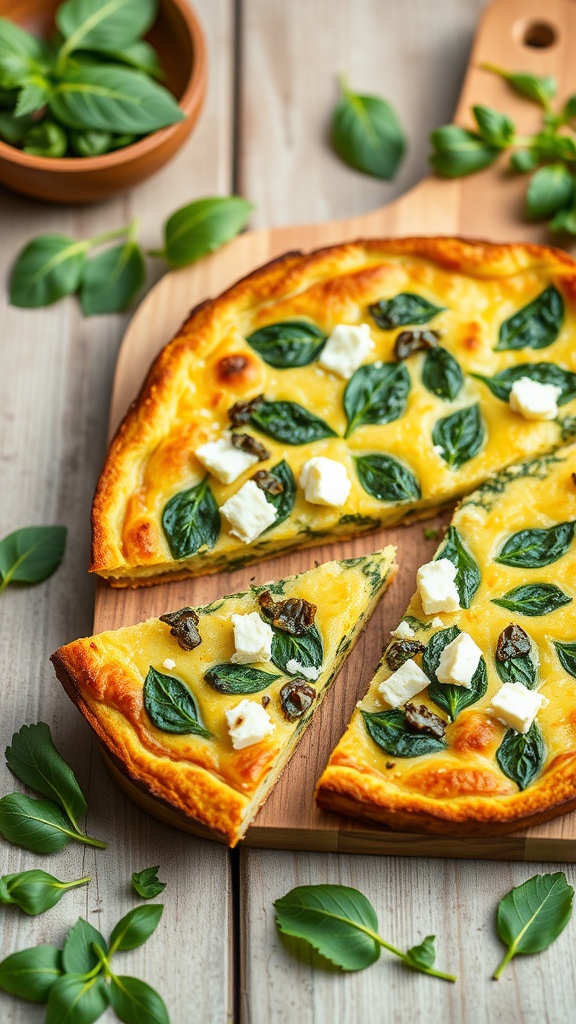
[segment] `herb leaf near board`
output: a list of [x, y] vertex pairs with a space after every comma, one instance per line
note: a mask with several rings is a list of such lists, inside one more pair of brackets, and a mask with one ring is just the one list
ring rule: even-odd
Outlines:
[[457, 469], [465, 462], [471, 459], [480, 451], [485, 439], [485, 429], [481, 417], [479, 403], [459, 410], [444, 418], [437, 421], [434, 426], [432, 436], [434, 446], [440, 449], [440, 456], [451, 469]]
[[450, 721], [454, 721], [460, 712], [474, 704], [484, 696], [487, 690], [488, 680], [485, 661], [482, 656], [474, 674], [469, 688], [451, 684], [443, 684], [438, 681], [436, 674], [443, 649], [455, 639], [461, 631], [456, 625], [435, 633], [429, 640], [422, 658], [422, 669], [431, 681], [428, 690], [429, 698], [449, 715]]
[[389, 299], [382, 299], [369, 306], [369, 312], [379, 327], [384, 330], [392, 330], [399, 326], [420, 325], [427, 323], [445, 308], [432, 303], [415, 293], [400, 293]]
[[452, 401], [459, 395], [464, 383], [464, 374], [457, 360], [445, 349], [439, 346], [426, 352], [422, 373], [422, 381], [427, 390], [446, 401]]
[[444, 741], [409, 728], [404, 710], [398, 709], [392, 709], [380, 712], [370, 712], [362, 711], [362, 715], [367, 731], [374, 742], [391, 757], [410, 758], [438, 752], [446, 748], [448, 744]]
[[501, 598], [492, 599], [492, 603], [516, 613], [528, 616], [538, 616], [548, 614], [567, 604], [571, 603], [572, 599], [554, 584], [543, 583], [519, 585], [508, 592]]
[[220, 515], [206, 476], [199, 484], [175, 495], [167, 502], [162, 514], [162, 525], [173, 557], [177, 559], [187, 558], [203, 548], [211, 549], [217, 541], [220, 531]]
[[326, 341], [326, 334], [313, 324], [302, 320], [288, 320], [267, 325], [251, 333], [246, 339], [247, 343], [256, 351], [267, 364], [275, 368], [284, 369], [308, 365], [318, 357]]
[[40, 869], [33, 869], [17, 873], [4, 875], [0, 879], [0, 903], [16, 905], [27, 914], [33, 916], [43, 913], [55, 906], [66, 892], [71, 889], [89, 883], [91, 879], [87, 876], [68, 882], [62, 882], [54, 876]]
[[280, 675], [253, 668], [249, 665], [230, 663], [222, 663], [214, 666], [205, 673], [204, 678], [208, 684], [220, 693], [229, 694], [248, 694], [260, 692], [270, 686], [274, 680], [279, 679]]
[[337, 436], [335, 431], [323, 420], [315, 416], [299, 404], [289, 401], [272, 401], [264, 400], [252, 412], [250, 416], [250, 422], [256, 429], [278, 441], [293, 445], [306, 444], [323, 438]]
[[455, 582], [459, 595], [461, 608], [469, 609], [481, 581], [481, 573], [477, 563], [464, 544], [458, 531], [454, 526], [449, 526], [444, 542], [434, 557], [434, 560], [441, 559], [448, 559], [453, 563], [457, 571]]
[[537, 723], [533, 723], [526, 734], [521, 734], [512, 729], [508, 729], [496, 754], [497, 761], [504, 774], [517, 784], [520, 790], [527, 788], [540, 772], [544, 764], [546, 756], [546, 749], [542, 735]]
[[362, 365], [354, 374], [346, 386], [343, 402], [348, 421], [345, 437], [349, 437], [357, 427], [364, 425], [383, 424], [394, 421], [403, 415], [410, 389], [410, 377], [405, 366], [395, 363], [371, 364]]
[[419, 483], [413, 473], [397, 459], [389, 455], [372, 454], [358, 457], [354, 461], [357, 474], [363, 488], [366, 492], [380, 501], [391, 502], [403, 502], [421, 498], [421, 491]]
[[334, 150], [346, 164], [366, 174], [387, 180], [393, 177], [402, 159], [405, 148], [405, 136], [395, 111], [388, 101], [377, 96], [354, 93], [349, 87], [345, 79], [341, 78], [342, 96], [333, 114], [331, 129], [331, 140]]
[[149, 900], [154, 898], [162, 892], [166, 887], [167, 883], [159, 881], [158, 876], [159, 864], [142, 870], [138, 872], [133, 872], [131, 878], [131, 885], [133, 890], [143, 899]]
[[210, 736], [209, 732], [200, 722], [196, 703], [189, 689], [179, 680], [150, 667], [144, 685], [144, 707], [154, 726], [163, 731], [174, 734], [193, 734], [206, 738]]
[[507, 964], [517, 955], [536, 953], [546, 949], [563, 931], [571, 917], [574, 892], [562, 871], [549, 874], [536, 875], [511, 890], [499, 903], [497, 914], [497, 929], [499, 937], [507, 948], [507, 952], [493, 975], [493, 979], [499, 979]]
[[496, 397], [505, 402], [509, 402], [510, 392], [515, 381], [525, 377], [543, 384], [551, 384], [561, 389], [557, 399], [557, 404], [562, 406], [576, 397], [576, 374], [562, 368], [552, 363], [540, 362], [523, 364], [509, 368], [498, 373], [491, 377], [475, 373], [470, 375], [484, 383]]
[[516, 350], [524, 348], [537, 349], [549, 347], [558, 337], [564, 318], [564, 302], [560, 292], [551, 284], [541, 294], [502, 323], [500, 328], [496, 350]]
[[573, 540], [576, 527], [576, 521], [568, 521], [546, 528], [524, 529], [513, 534], [505, 542], [494, 561], [508, 566], [522, 568], [539, 568], [554, 563], [567, 552]]
[[317, 627], [314, 623], [306, 632], [300, 635], [294, 635], [272, 626], [273, 631], [271, 661], [282, 671], [290, 674], [286, 664], [293, 659], [306, 668], [321, 669], [324, 657], [324, 649], [322, 637]]

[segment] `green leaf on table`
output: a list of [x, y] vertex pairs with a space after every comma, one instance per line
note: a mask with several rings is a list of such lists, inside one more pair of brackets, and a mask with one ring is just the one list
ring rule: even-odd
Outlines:
[[65, 131], [57, 124], [45, 118], [43, 121], [28, 131], [24, 139], [23, 150], [30, 155], [59, 158], [64, 156], [68, 147], [68, 141]]
[[419, 945], [409, 948], [406, 955], [407, 961], [411, 961], [416, 968], [425, 968], [433, 966], [435, 961], [435, 935], [428, 935]]
[[389, 755], [400, 758], [410, 758], [441, 751], [447, 747], [447, 743], [435, 737], [411, 729], [407, 722], [405, 712], [399, 708], [373, 713], [362, 711], [362, 715], [367, 731], [374, 742]]
[[576, 642], [567, 642], [553, 641], [556, 652], [562, 667], [571, 675], [576, 679]]
[[533, 300], [501, 324], [496, 350], [516, 350], [524, 348], [539, 349], [549, 347], [556, 339], [562, 326], [564, 315], [564, 300], [555, 286], [550, 285]]
[[472, 678], [470, 687], [440, 683], [436, 674], [444, 648], [455, 639], [461, 631], [456, 625], [446, 629], [440, 630], [431, 637], [422, 656], [422, 669], [430, 680], [428, 695], [434, 703], [448, 713], [450, 720], [454, 721], [460, 712], [473, 705], [485, 695], [488, 683], [486, 664], [482, 656]]
[[373, 454], [355, 458], [355, 466], [361, 485], [366, 492], [380, 501], [393, 502], [403, 502], [421, 498], [421, 491], [419, 483], [413, 473], [397, 459], [389, 455]]
[[554, 584], [542, 583], [519, 585], [508, 592], [501, 598], [492, 599], [492, 603], [516, 613], [533, 617], [548, 614], [567, 604], [573, 600]]
[[144, 685], [144, 705], [153, 724], [162, 731], [177, 734], [195, 734], [206, 738], [210, 736], [209, 731], [200, 724], [198, 710], [194, 699], [188, 688], [178, 679], [160, 672], [150, 667]]
[[290, 674], [287, 666], [289, 661], [294, 660], [301, 666], [308, 668], [321, 669], [324, 657], [324, 650], [322, 637], [317, 627], [314, 623], [306, 632], [300, 635], [294, 635], [273, 626], [273, 635], [271, 649], [271, 661], [283, 672]]
[[247, 694], [260, 692], [270, 686], [272, 682], [281, 676], [242, 664], [222, 663], [214, 666], [205, 673], [204, 678], [208, 684], [220, 693], [231, 694]]
[[515, 124], [508, 116], [493, 109], [482, 105], [475, 105], [472, 109], [481, 137], [488, 145], [500, 148], [505, 148], [513, 141], [515, 133]]
[[526, 734], [517, 733], [514, 729], [508, 729], [496, 754], [497, 761], [504, 774], [517, 784], [520, 790], [525, 790], [540, 772], [546, 759], [546, 749], [542, 735], [535, 721]]
[[109, 248], [87, 261], [82, 277], [80, 292], [80, 300], [84, 316], [124, 311], [133, 301], [145, 284], [146, 271], [142, 250], [137, 242], [129, 238], [122, 244]]
[[455, 584], [458, 590], [461, 608], [469, 609], [481, 581], [481, 573], [477, 563], [463, 542], [456, 527], [450, 526], [442, 545], [434, 556], [435, 560], [443, 558], [450, 560], [456, 568], [457, 572], [455, 579]]
[[245, 227], [254, 206], [241, 196], [231, 196], [200, 199], [178, 210], [169, 217], [165, 225], [165, 238], [164, 249], [150, 254], [164, 257], [171, 267], [179, 267], [188, 265], [219, 248], [238, 234]]
[[153, 933], [158, 925], [164, 909], [162, 904], [149, 904], [144, 906], [140, 906], [127, 913], [117, 924], [113, 930], [110, 939], [110, 955], [117, 950], [130, 950], [142, 946]]
[[84, 65], [78, 68], [65, 70], [54, 87], [48, 103], [49, 108], [54, 117], [67, 127], [80, 130], [93, 129], [132, 134], [146, 134], [175, 123], [185, 118], [175, 99], [164, 87], [153, 81], [146, 74], [118, 65]]
[[0, 576], [2, 580], [0, 590], [5, 588], [9, 583], [17, 583], [31, 584], [41, 582], [53, 574], [60, 564], [63, 557], [66, 541], [66, 528], [62, 526], [39, 526], [35, 527], [24, 527], [9, 534], [0, 541]]
[[56, 25], [65, 40], [62, 50], [65, 57], [76, 50], [115, 51], [129, 46], [146, 33], [151, 26], [156, 16], [158, 5], [157, 0], [67, 0], [57, 8], [55, 17]]
[[0, 902], [17, 905], [21, 910], [30, 915], [37, 915], [46, 911], [54, 906], [69, 889], [88, 883], [90, 878], [86, 877], [68, 882], [62, 882], [54, 876], [42, 870], [34, 869], [14, 874], [4, 875], [0, 880]]
[[554, 563], [567, 552], [573, 540], [576, 527], [576, 521], [568, 521], [546, 528], [523, 529], [511, 535], [502, 546], [498, 555], [494, 558], [495, 562], [518, 568], [539, 568]]
[[96, 943], [105, 953], [108, 947], [106, 941], [98, 930], [81, 916], [67, 934], [62, 954], [62, 964], [66, 973], [81, 975], [90, 972], [99, 964], [100, 960], [94, 949]]
[[550, 101], [557, 93], [557, 81], [551, 76], [539, 76], [531, 73], [517, 72], [511, 72], [490, 64], [484, 64], [484, 69], [493, 72], [506, 80], [515, 92], [522, 96], [538, 103], [546, 109], [550, 107]]
[[362, 970], [378, 960], [380, 953], [380, 945], [376, 939], [378, 924], [376, 913], [367, 898], [357, 890], [345, 885], [301, 885], [274, 902], [277, 926], [282, 933], [306, 941], [324, 957], [342, 969], [348, 971]]
[[353, 375], [346, 386], [343, 402], [348, 422], [345, 437], [349, 437], [356, 428], [363, 425], [382, 424], [392, 422], [403, 415], [411, 385], [409, 373], [404, 365], [397, 363], [374, 363], [361, 366]]
[[445, 349], [439, 346], [426, 352], [422, 373], [422, 382], [428, 391], [447, 401], [452, 401], [459, 395], [464, 383], [464, 374], [456, 359]]
[[574, 178], [564, 163], [557, 163], [542, 167], [534, 173], [529, 183], [526, 198], [526, 211], [529, 218], [537, 220], [550, 217], [559, 211], [569, 206], [574, 194]]
[[431, 133], [430, 139], [433, 149], [430, 159], [430, 163], [436, 173], [443, 177], [450, 178], [455, 178], [468, 175], [481, 170], [493, 163], [500, 153], [500, 148], [488, 145], [479, 135], [451, 124], [442, 126]]
[[278, 441], [292, 445], [306, 444], [327, 437], [337, 436], [334, 430], [323, 420], [317, 417], [299, 404], [288, 401], [270, 401], [264, 400], [250, 413], [250, 422], [256, 429]]
[[576, 236], [576, 209], [558, 211], [548, 225], [548, 229], [552, 232], [562, 232]]
[[269, 471], [269, 475], [275, 477], [283, 485], [283, 491], [278, 494], [272, 494], [265, 492], [267, 501], [273, 505], [276, 510], [276, 519], [264, 532], [274, 529], [288, 517], [293, 509], [295, 501], [297, 488], [295, 479], [291, 469], [286, 461], [284, 460], [278, 463]]
[[445, 308], [435, 305], [416, 293], [400, 293], [389, 299], [382, 299], [368, 307], [371, 315], [379, 327], [384, 330], [391, 330], [399, 326], [420, 325], [427, 323]]
[[36, 308], [52, 304], [64, 296], [74, 293], [79, 286], [85, 262], [88, 243], [84, 241], [78, 242], [64, 235], [52, 234], [45, 234], [36, 237], [23, 248], [12, 268], [10, 279], [10, 301], [12, 305], [27, 308]]
[[250, 334], [246, 339], [248, 343], [261, 357], [267, 364], [276, 368], [284, 369], [308, 365], [318, 357], [328, 336], [314, 324], [299, 320], [288, 320], [267, 325]]
[[213, 547], [218, 539], [220, 528], [220, 518], [218, 507], [208, 484], [209, 477], [207, 475], [199, 484], [194, 487], [176, 494], [167, 502], [162, 514], [162, 525], [173, 557], [177, 559], [186, 558], [204, 548], [207, 550]]
[[35, 947], [18, 951], [5, 958], [0, 964], [0, 989], [13, 995], [34, 1003], [43, 1003], [47, 1001], [51, 987], [62, 974], [61, 950], [51, 945], [40, 945]]
[[473, 373], [472, 376], [484, 383], [496, 397], [505, 402], [509, 402], [510, 392], [515, 381], [525, 377], [543, 384], [551, 384], [561, 389], [557, 401], [558, 405], [563, 405], [576, 397], [576, 373], [568, 371], [552, 363], [544, 362], [537, 363], [525, 363], [503, 370], [491, 377]]
[[64, 848], [73, 839], [81, 840], [82, 836], [74, 831], [60, 807], [50, 801], [35, 800], [19, 793], [7, 794], [0, 801], [0, 834], [8, 841], [37, 853], [52, 853]]
[[157, 874], [159, 869], [159, 865], [144, 869], [139, 872], [134, 872], [131, 877], [131, 881], [132, 887], [136, 893], [144, 899], [152, 899], [161, 893], [166, 887], [166, 883], [159, 881]]
[[538, 155], [531, 149], [521, 149], [511, 153], [509, 161], [509, 165], [511, 170], [518, 173], [530, 173], [538, 167]]
[[506, 954], [492, 977], [499, 979], [506, 965], [517, 955], [532, 954], [544, 950], [561, 934], [571, 917], [574, 891], [567, 881], [563, 871], [549, 874], [536, 875], [514, 888], [500, 900], [497, 913], [497, 928], [499, 937], [507, 948]]
[[402, 159], [405, 148], [405, 133], [391, 104], [379, 97], [354, 93], [342, 82], [342, 97], [335, 110], [332, 121], [331, 138], [333, 147], [342, 160], [355, 169], [372, 176], [389, 180], [393, 177]]
[[480, 451], [485, 439], [485, 431], [480, 412], [479, 403], [459, 410], [446, 417], [439, 420], [434, 424], [432, 436], [434, 446], [441, 449], [440, 455], [450, 468], [457, 469], [465, 462], [472, 458]]
[[84, 816], [87, 810], [87, 803], [72, 770], [60, 755], [53, 742], [50, 730], [47, 724], [41, 722], [24, 726], [12, 736], [11, 746], [7, 747], [5, 753], [8, 766], [15, 776], [33, 789], [60, 805], [77, 829], [77, 818]]
[[54, 983], [50, 990], [48, 997], [45, 1024], [92, 1024], [104, 1013], [110, 1002], [109, 990], [102, 975], [99, 974], [92, 978], [87, 978], [83, 975], [71, 974], [65, 974]]
[[170, 1024], [168, 1012], [160, 995], [146, 983], [133, 977], [113, 975], [111, 979], [110, 988], [110, 1001], [118, 1017], [126, 1024]]

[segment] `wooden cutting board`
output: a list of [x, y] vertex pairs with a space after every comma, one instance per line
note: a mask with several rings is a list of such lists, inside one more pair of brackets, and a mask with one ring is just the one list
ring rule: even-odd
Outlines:
[[[576, 812], [529, 830], [502, 837], [451, 838], [397, 833], [318, 810], [313, 802], [314, 787], [333, 747], [343, 732], [358, 698], [365, 693], [391, 629], [397, 625], [413, 592], [417, 567], [431, 558], [438, 541], [426, 541], [421, 523], [409, 527], [384, 530], [357, 540], [290, 554], [230, 573], [136, 590], [115, 590], [98, 582], [95, 613], [95, 631], [121, 627], [184, 605], [197, 605], [246, 588], [251, 580], [260, 583], [309, 568], [315, 560], [355, 556], [394, 542], [398, 547], [400, 574], [380, 605], [278, 783], [248, 831], [245, 845], [272, 848], [526, 860], [576, 861]], [[442, 234], [494, 241], [550, 241], [545, 228], [522, 220], [526, 178], [509, 174], [503, 161], [481, 173], [452, 181], [429, 177], [392, 204], [357, 218], [305, 226], [248, 232], [197, 265], [167, 274], [142, 302], [128, 328], [118, 358], [111, 405], [110, 428], [113, 433], [139, 388], [151, 361], [178, 328], [189, 310], [205, 298], [215, 295], [259, 265], [288, 250], [305, 250], [360, 237], [389, 237]], [[478, 29], [454, 122], [472, 128], [470, 107], [478, 102], [508, 113], [515, 120], [519, 134], [532, 134], [540, 125], [540, 108], [513, 94], [505, 82], [480, 67], [485, 61], [512, 70], [555, 75], [561, 99], [576, 91], [576, 3], [572, 0], [547, 0], [544, 15], [541, 0], [499, 0], [486, 10]], [[442, 527], [450, 518], [446, 514], [426, 523], [427, 528]], [[422, 82], [422, 89], [434, 88], [434, 82]]]

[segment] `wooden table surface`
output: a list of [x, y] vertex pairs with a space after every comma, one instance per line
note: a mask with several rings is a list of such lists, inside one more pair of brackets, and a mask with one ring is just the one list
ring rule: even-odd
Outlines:
[[[65, 879], [91, 874], [90, 887], [67, 894], [56, 909], [34, 919], [8, 907], [0, 911], [0, 956], [39, 943], [59, 943], [80, 914], [106, 933], [135, 903], [129, 886], [130, 872], [159, 862], [165, 912], [157, 932], [142, 949], [124, 955], [122, 972], [143, 978], [163, 993], [173, 1024], [218, 1024], [227, 1020], [257, 1024], [353, 1024], [400, 1024], [501, 1021], [554, 1024], [575, 1019], [576, 967], [572, 954], [573, 924], [546, 953], [516, 960], [497, 984], [489, 979], [502, 953], [494, 928], [495, 907], [501, 895], [547, 865], [275, 852], [245, 849], [235, 853], [177, 832], [147, 818], [115, 790], [104, 769], [90, 733], [56, 681], [48, 657], [60, 644], [91, 632], [95, 583], [87, 575], [90, 500], [105, 450], [110, 389], [116, 356], [128, 316], [82, 317], [73, 299], [37, 312], [9, 308], [2, 288], [0, 389], [1, 536], [23, 525], [60, 522], [70, 530], [64, 564], [48, 582], [32, 588], [9, 588], [2, 597], [0, 664], [3, 693], [0, 744], [3, 748], [22, 723], [45, 720], [88, 795], [91, 833], [109, 841], [105, 853], [75, 846], [47, 859], [0, 843], [0, 873], [40, 866]], [[142, 240], [147, 248], [158, 246], [160, 226], [168, 213], [193, 198], [239, 191], [256, 203], [252, 227], [316, 221], [366, 212], [393, 199], [426, 174], [429, 130], [452, 117], [482, 0], [291, 0], [196, 0], [209, 45], [210, 81], [206, 106], [191, 140], [168, 167], [137, 189], [106, 204], [83, 208], [49, 207], [0, 191], [0, 262], [4, 281], [16, 252], [35, 232], [58, 231], [82, 238], [141, 217]], [[383, 936], [404, 949], [435, 932], [439, 966], [460, 976], [456, 986], [409, 972], [387, 955], [366, 971], [348, 975], [326, 971], [295, 955], [275, 931], [273, 901], [299, 883], [339, 882], [360, 888], [376, 907]], [[327, 129], [341, 71], [359, 91], [380, 93], [392, 100], [410, 137], [407, 155], [395, 182], [389, 184], [367, 178], [341, 165], [327, 145]], [[41, 1024], [44, 1009], [0, 995], [0, 1020], [9, 1024]], [[18, 788], [5, 766], [0, 768], [1, 793]], [[151, 282], [162, 273], [161, 265], [151, 265]], [[101, 1020], [116, 1020], [110, 1009]], [[565, 866], [573, 883], [575, 867]]]

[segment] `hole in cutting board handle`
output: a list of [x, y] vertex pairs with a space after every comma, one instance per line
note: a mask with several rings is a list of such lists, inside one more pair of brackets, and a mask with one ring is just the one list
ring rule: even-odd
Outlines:
[[523, 45], [530, 48], [541, 49], [546, 49], [554, 45], [557, 39], [557, 31], [553, 25], [548, 22], [539, 20], [530, 22], [523, 27], [520, 38]]

